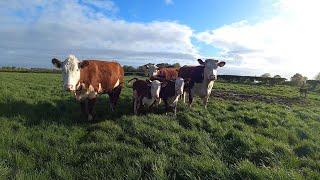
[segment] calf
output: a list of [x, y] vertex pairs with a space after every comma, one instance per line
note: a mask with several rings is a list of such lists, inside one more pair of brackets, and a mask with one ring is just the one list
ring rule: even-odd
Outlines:
[[130, 80], [129, 79], [129, 84], [131, 81], [135, 81], [133, 83], [133, 92], [134, 114], [138, 114], [138, 111], [139, 113], [141, 107], [145, 105], [146, 106], [149, 108], [159, 99], [160, 95], [160, 89], [166, 85], [166, 83], [161, 83], [161, 82], [157, 80], [152, 80], [154, 81], [149, 80], [143, 81], [145, 80], [139, 80], [138, 78], [134, 78]]
[[158, 68], [156, 65], [152, 64], [147, 64], [149, 65], [145, 65], [145, 66], [147, 70], [148, 76], [150, 79], [151, 80], [157, 80], [161, 81], [168, 80], [174, 80], [178, 77], [178, 73], [179, 69], [177, 68]]
[[52, 60], [52, 64], [59, 68], [63, 69], [62, 70], [63, 86], [65, 90], [73, 92], [76, 98], [76, 100], [80, 101], [81, 107], [82, 112], [87, 116], [88, 120], [93, 120], [95, 115], [93, 113], [93, 108], [98, 94], [108, 94], [110, 103], [111, 110], [114, 111], [114, 108], [118, 100], [121, 90], [123, 86], [124, 78], [124, 73], [123, 69], [119, 63], [115, 62], [102, 61], [94, 60], [89, 60], [79, 61], [74, 55], [70, 55], [62, 62], [54, 57]]
[[[185, 86], [185, 90], [189, 95], [189, 103], [190, 107], [193, 101], [193, 97], [196, 95], [200, 97], [203, 101], [205, 108], [207, 108], [207, 104], [209, 97], [211, 93], [214, 82], [217, 78], [217, 71], [218, 67], [222, 67], [226, 64], [224, 61], [220, 61], [212, 59], [206, 59], [205, 62], [200, 59], [198, 59], [198, 61], [200, 65], [198, 66], [184, 66], [180, 68], [179, 73], [179, 77], [181, 77], [187, 81], [188, 81], [188, 85]], [[184, 100], [185, 102], [185, 98], [184, 96]]]
[[166, 111], [169, 111], [169, 107], [172, 107], [174, 111], [174, 115], [176, 115], [176, 110], [179, 97], [183, 94], [184, 83], [184, 79], [180, 78], [177, 78], [175, 81], [171, 80], [170, 81], [166, 81], [167, 83], [167, 85], [163, 87], [161, 87], [160, 94], [160, 98], [164, 101], [165, 105]]

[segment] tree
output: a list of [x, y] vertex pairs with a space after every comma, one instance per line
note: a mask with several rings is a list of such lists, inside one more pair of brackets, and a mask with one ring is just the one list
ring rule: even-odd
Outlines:
[[294, 85], [298, 86], [302, 86], [306, 84], [307, 77], [305, 77], [298, 73], [295, 74], [295, 75], [291, 77], [291, 81]]
[[135, 72], [138, 70], [132, 66], [130, 66], [124, 65], [123, 68], [125, 72]]
[[315, 76], [315, 80], [320, 80], [320, 73], [319, 73]]
[[175, 68], [180, 68], [181, 67], [179, 63], [175, 63], [171, 65]]
[[281, 76], [279, 75], [275, 75], [274, 78], [281, 78]]
[[171, 67], [173, 66], [167, 63], [160, 63], [155, 65], [159, 68], [164, 68]]
[[271, 77], [271, 74], [269, 73], [264, 73], [266, 74], [261, 75], [261, 77], [265, 77], [266, 78]]

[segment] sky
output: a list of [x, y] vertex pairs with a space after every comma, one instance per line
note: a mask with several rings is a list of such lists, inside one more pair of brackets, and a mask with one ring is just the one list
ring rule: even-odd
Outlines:
[[37, 67], [53, 68], [50, 60], [54, 57], [65, 59], [70, 53], [81, 59], [117, 60], [123, 65], [139, 66], [150, 62], [155, 63], [173, 63], [178, 62], [182, 65], [197, 65], [196, 58], [214, 58], [226, 62], [226, 66], [219, 70], [220, 74], [246, 75], [259, 76], [265, 73], [269, 73], [289, 78], [296, 73], [300, 73], [311, 79], [320, 71], [320, 62], [318, 58], [318, 50], [320, 39], [320, 10], [320, 1], [314, 0], [205, 0], [198, 1], [193, 0], [13, 0], [9, 1], [0, 1], [0, 66]]

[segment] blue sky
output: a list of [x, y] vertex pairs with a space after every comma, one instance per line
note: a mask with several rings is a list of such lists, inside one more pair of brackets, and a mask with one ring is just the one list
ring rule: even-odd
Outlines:
[[[214, 58], [226, 61], [227, 65], [220, 70], [221, 74], [258, 75], [268, 72], [274, 75], [279, 74], [288, 78], [298, 71], [312, 79], [319, 70], [319, 63], [316, 59], [319, 39], [318, 32], [320, 31], [318, 18], [320, 14], [316, 7], [320, 4], [317, 0], [308, 0], [304, 1], [294, 0], [205, 0], [198, 1], [192, 0], [55, 0], [48, 1], [42, 0], [13, 0], [8, 2], [0, 1], [0, 66], [10, 65], [28, 67], [52, 67], [49, 60], [54, 56], [63, 59], [70, 54], [74, 54], [80, 59], [114, 59], [123, 64], [137, 66], [150, 62], [158, 63], [163, 62], [187, 64], [196, 64], [196, 58]], [[308, 62], [308, 66], [301, 64], [302, 59]]]
[[164, 0], [138, 0], [132, 1], [124, 0], [120, 0], [116, 2], [119, 7], [118, 17], [122, 18], [128, 21], [146, 22], [155, 21], [177, 21], [183, 24], [187, 24], [195, 30], [200, 31], [216, 28], [225, 24], [229, 24], [235, 22], [245, 19], [250, 19], [253, 17], [261, 15], [261, 2], [254, 0], [243, 0], [239, 1], [231, 0], [203, 0], [199, 1], [185, 0], [176, 0], [172, 1], [172, 4], [166, 4]]

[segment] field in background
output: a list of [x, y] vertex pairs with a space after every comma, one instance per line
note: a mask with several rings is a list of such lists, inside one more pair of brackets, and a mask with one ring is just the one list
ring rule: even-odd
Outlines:
[[191, 110], [180, 102], [177, 117], [165, 116], [163, 104], [152, 112], [139, 116], [132, 115], [132, 91], [127, 84], [123, 91], [115, 113], [111, 113], [108, 107], [106, 95], [99, 98], [96, 108], [98, 122], [93, 123], [87, 122], [81, 116], [79, 105], [70, 94], [62, 91], [60, 74], [10, 73], [0, 72], [0, 178], [36, 179], [107, 178], [154, 178], [221, 179], [239, 178], [262, 179], [300, 179], [304, 178], [315, 179], [320, 177], [320, 94], [311, 93], [307, 99], [299, 98], [298, 89], [292, 86], [280, 85], [273, 86], [236, 84], [217, 82], [214, 86], [214, 92], [209, 101], [207, 110], [203, 109], [198, 98]]

